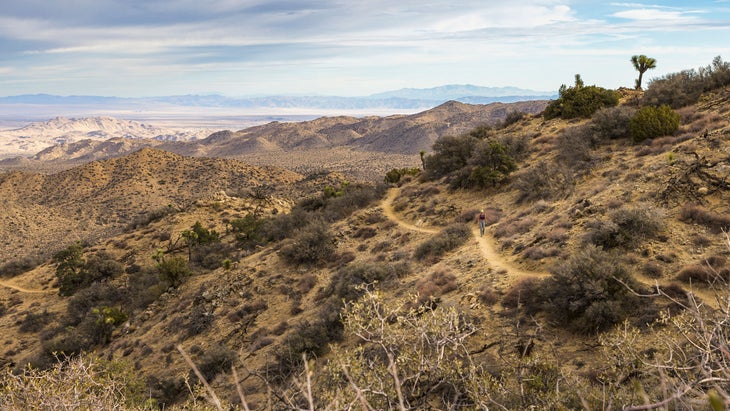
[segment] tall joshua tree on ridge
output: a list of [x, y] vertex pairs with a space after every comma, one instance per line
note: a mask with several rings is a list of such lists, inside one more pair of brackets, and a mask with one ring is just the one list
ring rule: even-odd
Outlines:
[[634, 55], [631, 57], [631, 61], [635, 69], [639, 72], [639, 76], [636, 81], [635, 86], [636, 90], [641, 90], [641, 87], [643, 75], [647, 70], [656, 68], [656, 59], [648, 57], [644, 55]]

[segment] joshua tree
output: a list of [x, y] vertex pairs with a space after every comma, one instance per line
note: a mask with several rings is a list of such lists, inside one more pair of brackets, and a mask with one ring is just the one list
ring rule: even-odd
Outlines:
[[631, 57], [631, 61], [635, 69], [639, 72], [639, 76], [636, 81], [635, 86], [636, 90], [641, 90], [642, 79], [643, 75], [647, 70], [656, 68], [656, 59], [648, 57], [644, 55], [635, 55]]

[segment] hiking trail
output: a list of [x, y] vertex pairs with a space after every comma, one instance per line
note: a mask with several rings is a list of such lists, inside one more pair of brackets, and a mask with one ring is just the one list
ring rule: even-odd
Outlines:
[[[539, 272], [527, 271], [515, 266], [504, 258], [501, 254], [497, 252], [494, 244], [494, 240], [485, 232], [485, 236], [480, 236], [478, 228], [475, 223], [472, 232], [473, 236], [476, 241], [483, 256], [494, 269], [499, 272], [504, 272], [513, 278], [536, 277], [542, 278], [550, 274], [546, 272]], [[397, 187], [389, 190], [388, 194], [382, 203], [383, 212], [387, 218], [404, 228], [414, 231], [433, 234], [437, 233], [441, 230], [434, 228], [415, 225], [405, 221], [397, 215], [393, 208], [393, 202], [401, 192]]]
[[[549, 272], [537, 272], [524, 270], [514, 265], [497, 252], [493, 239], [486, 230], [484, 236], [480, 236], [478, 227], [475, 223], [472, 232], [473, 236], [477, 242], [484, 258], [487, 260], [488, 264], [498, 272], [503, 272], [507, 274], [510, 280], [517, 280], [529, 277], [542, 278], [550, 276]], [[386, 217], [399, 225], [403, 228], [424, 233], [435, 234], [441, 230], [435, 228], [415, 225], [403, 220], [393, 209], [393, 201], [397, 198], [400, 193], [400, 189], [396, 188], [392, 188], [381, 204]], [[705, 303], [714, 308], [718, 308], [722, 304], [718, 303], [717, 297], [716, 293], [711, 290], [695, 287], [688, 289], [684, 288], [699, 297]], [[641, 283], [654, 289], [658, 286], [661, 287], [665, 285], [658, 281], [639, 274], [633, 274], [634, 279]]]
[[56, 291], [52, 289], [48, 290], [29, 289], [19, 286], [15, 285], [3, 280], [0, 280], [0, 287], [4, 287], [24, 293], [35, 294], [39, 294], [52, 293]]

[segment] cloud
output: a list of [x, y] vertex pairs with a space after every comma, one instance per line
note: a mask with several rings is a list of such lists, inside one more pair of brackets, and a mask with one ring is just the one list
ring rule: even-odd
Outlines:
[[626, 19], [647, 21], [656, 20], [688, 20], [692, 18], [680, 11], [671, 11], [645, 8], [640, 9], [635, 9], [618, 12], [613, 14], [613, 16]]

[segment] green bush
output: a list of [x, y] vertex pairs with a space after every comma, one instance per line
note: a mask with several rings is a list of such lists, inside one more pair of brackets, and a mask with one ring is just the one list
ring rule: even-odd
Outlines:
[[259, 218], [253, 213], [250, 213], [242, 218], [235, 219], [230, 222], [231, 230], [234, 234], [239, 246], [246, 249], [253, 249], [258, 245], [265, 244], [266, 240], [262, 229], [266, 222], [266, 220]]
[[385, 178], [385, 182], [391, 184], [395, 184], [399, 183], [402, 177], [410, 175], [411, 176], [415, 176], [420, 173], [420, 169], [416, 168], [402, 168], [398, 169], [394, 168], [386, 173]]
[[293, 238], [281, 247], [279, 254], [284, 261], [292, 265], [309, 264], [319, 264], [324, 262], [333, 256], [336, 250], [336, 246], [334, 242], [334, 238], [327, 224], [323, 221], [313, 221], [296, 233]]
[[468, 225], [461, 223], [455, 223], [445, 228], [429, 239], [418, 245], [414, 253], [414, 258], [419, 259], [423, 259], [428, 258], [437, 259], [443, 256], [444, 254], [457, 248], [466, 242], [472, 235], [471, 231]]
[[220, 235], [216, 231], [207, 229], [198, 221], [197, 221], [191, 229], [183, 231], [182, 235], [190, 246], [201, 245], [207, 244], [220, 241]]
[[445, 136], [436, 141], [433, 147], [434, 153], [424, 158], [426, 170], [425, 179], [435, 179], [447, 176], [451, 188], [469, 188], [478, 187], [482, 188], [496, 185], [503, 181], [507, 176], [517, 168], [514, 156], [519, 154], [526, 149], [525, 140], [513, 139], [501, 141], [483, 136], [487, 135], [477, 130], [470, 133], [455, 137]]
[[516, 161], [508, 154], [507, 147], [495, 141], [489, 140], [484, 140], [477, 145], [469, 160], [470, 172], [465, 187], [471, 188], [472, 187], [482, 188], [495, 186], [501, 182], [511, 173], [517, 169]]
[[596, 112], [602, 108], [616, 106], [619, 100], [619, 96], [617, 92], [599, 87], [595, 86], [584, 86], [578, 75], [576, 75], [576, 84], [572, 87], [561, 86], [559, 92], [559, 97], [549, 103], [544, 112], [545, 119], [562, 118], [562, 119], [583, 118], [589, 118]]
[[124, 269], [122, 265], [114, 260], [106, 252], [99, 252], [91, 256], [86, 260], [83, 259], [83, 248], [79, 243], [75, 243], [65, 249], [60, 251], [53, 256], [53, 262], [57, 264], [56, 269], [56, 276], [58, 280], [59, 290], [59, 294], [63, 296], [68, 296], [72, 295], [80, 289], [87, 287], [93, 283], [106, 278], [111, 278], [122, 273]]
[[668, 105], [663, 105], [658, 107], [652, 106], [643, 107], [636, 112], [630, 121], [630, 133], [632, 140], [636, 143], [649, 139], [667, 135], [672, 135], [678, 130], [679, 126], [680, 115], [673, 111]]
[[433, 146], [433, 153], [425, 157], [425, 174], [428, 179], [434, 179], [439, 178], [466, 167], [470, 158], [477, 145], [480, 140], [472, 135], [466, 134], [459, 136], [443, 136], [436, 141]]
[[568, 327], [577, 332], [588, 334], [602, 331], [626, 318], [636, 304], [636, 298], [624, 284], [636, 290], [636, 284], [623, 264], [614, 256], [591, 244], [574, 253], [567, 262], [562, 262], [552, 270], [552, 276], [544, 281], [540, 292], [544, 309], [553, 320]]
[[173, 257], [167, 258], [163, 255], [156, 258], [157, 261], [156, 268], [159, 274], [159, 278], [169, 286], [176, 287], [182, 284], [185, 278], [192, 274], [184, 258], [175, 256]]

